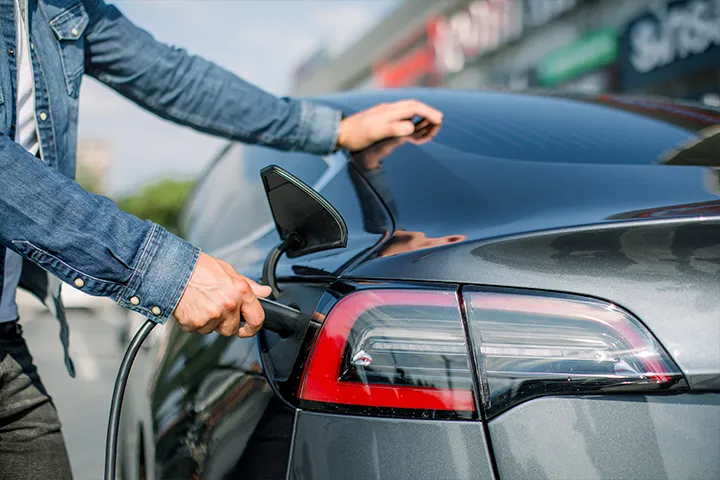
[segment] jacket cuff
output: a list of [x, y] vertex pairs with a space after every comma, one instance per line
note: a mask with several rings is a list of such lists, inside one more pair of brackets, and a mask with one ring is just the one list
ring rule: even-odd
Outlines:
[[184, 240], [172, 234], [159, 225], [154, 224], [139, 254], [139, 259], [134, 272], [126, 287], [116, 300], [119, 305], [139, 313], [156, 322], [162, 324], [172, 315], [185, 290], [200, 255], [200, 250]]
[[339, 111], [326, 106], [305, 101], [301, 101], [301, 105], [300, 138], [303, 139], [300, 146], [300, 150], [312, 154], [324, 155], [332, 153], [336, 150], [342, 113]]

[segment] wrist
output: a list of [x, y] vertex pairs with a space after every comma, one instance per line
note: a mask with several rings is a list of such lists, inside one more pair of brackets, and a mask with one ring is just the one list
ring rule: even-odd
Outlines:
[[344, 149], [347, 142], [346, 138], [347, 134], [347, 127], [346, 116], [342, 113], [337, 128], [336, 135], [336, 139], [335, 146], [333, 152], [336, 152], [342, 149]]

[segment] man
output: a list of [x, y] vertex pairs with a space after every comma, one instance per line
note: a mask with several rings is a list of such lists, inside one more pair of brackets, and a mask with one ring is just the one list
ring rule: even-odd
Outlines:
[[[206, 254], [159, 226], [119, 211], [111, 200], [85, 192], [74, 181], [78, 97], [82, 75], [87, 73], [159, 116], [228, 139], [323, 155], [339, 148], [357, 151], [384, 138], [411, 135], [416, 129], [410, 120], [417, 115], [436, 125], [443, 121], [440, 112], [414, 101], [383, 105], [343, 119], [339, 112], [325, 107], [271, 96], [211, 63], [155, 41], [150, 35], [132, 24], [114, 7], [101, 0], [0, 0], [0, 101], [0, 377], [0, 479], [72, 478], [57, 416], [37, 374], [16, 320], [15, 290], [19, 283], [50, 303], [61, 323], [61, 338], [67, 353], [67, 326], [59, 297], [59, 289], [39, 267], [88, 294], [105, 296], [162, 324], [173, 314], [183, 330], [246, 337], [257, 333], [265, 317], [256, 296], [267, 296], [270, 291], [237, 273], [230, 265]], [[72, 376], [73, 365], [66, 352], [65, 361]], [[246, 322], [238, 329], [241, 315]]]

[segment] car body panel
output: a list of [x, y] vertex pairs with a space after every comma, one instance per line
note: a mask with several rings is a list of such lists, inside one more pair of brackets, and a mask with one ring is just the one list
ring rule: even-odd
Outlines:
[[658, 396], [547, 397], [523, 404], [490, 421], [489, 427], [500, 477], [517, 480], [530, 479], [611, 479], [653, 480], [662, 478], [704, 480], [716, 479], [720, 468], [720, 414], [720, 394], [685, 394], [681, 395]]
[[718, 274], [720, 270], [720, 218], [702, 220], [695, 218], [654, 222], [650, 221], [561, 230], [459, 244], [430, 251], [411, 252], [402, 260], [400, 256], [370, 261], [348, 274], [357, 277], [390, 278], [402, 267], [403, 279], [466, 283], [479, 285], [511, 287], [573, 293], [611, 301], [631, 312], [647, 325], [684, 373], [692, 389], [716, 391], [720, 390], [720, 306], [718, 291]]
[[297, 415], [296, 433], [288, 479], [347, 479], [386, 478], [396, 480], [474, 479], [495, 479], [482, 424], [477, 422], [404, 420], [321, 414], [301, 411]]
[[[160, 378], [155, 381], [151, 393], [151, 403], [153, 410], [153, 428], [155, 439], [155, 455], [159, 478], [187, 478], [194, 472], [203, 472], [207, 458], [218, 458], [225, 449], [226, 443], [223, 439], [232, 438], [236, 445], [246, 445], [272, 396], [272, 392], [261, 372], [260, 357], [255, 339], [228, 338], [218, 335], [203, 336], [198, 334], [187, 335], [174, 325], [175, 333], [187, 336], [176, 351], [166, 357], [169, 361], [161, 366]], [[233, 448], [234, 455], [242, 455], [243, 448]], [[230, 462], [224, 468], [233, 468], [236, 462]]]

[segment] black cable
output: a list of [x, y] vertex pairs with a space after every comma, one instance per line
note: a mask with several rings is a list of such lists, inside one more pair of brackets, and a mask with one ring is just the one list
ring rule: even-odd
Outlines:
[[125, 353], [119, 369], [114, 388], [110, 409], [106, 438], [105, 463], [105, 469], [104, 480], [115, 480], [117, 457], [117, 446], [121, 412], [122, 408], [123, 399], [129, 375], [134, 360], [144, 341], [157, 323], [148, 319], [137, 332], [131, 341]]

